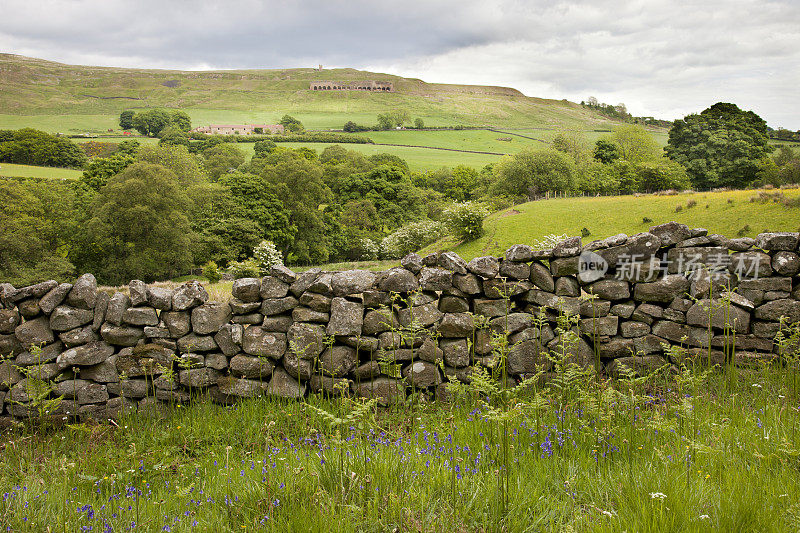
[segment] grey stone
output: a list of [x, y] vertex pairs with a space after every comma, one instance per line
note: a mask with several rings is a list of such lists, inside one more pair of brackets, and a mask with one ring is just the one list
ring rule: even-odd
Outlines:
[[657, 305], [644, 303], [638, 305], [632, 314], [630, 319], [637, 321], [644, 322], [648, 324], [653, 324], [654, 320], [662, 317], [664, 312], [663, 308]]
[[174, 290], [172, 298], [172, 309], [175, 311], [185, 311], [189, 309], [203, 304], [208, 301], [209, 295], [199, 281], [193, 280], [183, 284]]
[[285, 398], [302, 398], [305, 394], [306, 385], [298, 383], [298, 381], [290, 376], [286, 371], [278, 366], [274, 371], [267, 390], [267, 394], [271, 396]]
[[113, 356], [95, 365], [85, 367], [81, 369], [80, 376], [84, 379], [100, 383], [115, 383], [119, 382], [119, 376], [115, 364], [115, 359]]
[[365, 291], [362, 295], [362, 300], [365, 307], [374, 308], [391, 305], [391, 295], [385, 291]]
[[43, 296], [39, 302], [39, 307], [43, 313], [48, 314], [52, 313], [54, 309], [64, 301], [73, 286], [72, 284], [66, 283], [62, 283], [48, 292], [48, 293]]
[[709, 343], [708, 335], [706, 329], [667, 321], [657, 321], [652, 328], [652, 333], [656, 336], [663, 338], [676, 344], [681, 344], [695, 346], [707, 347]]
[[779, 321], [783, 316], [789, 323], [800, 322], [800, 301], [788, 299], [782, 299], [774, 300], [760, 306], [755, 311], [755, 318], [760, 320]]
[[555, 292], [555, 284], [553, 276], [546, 266], [538, 262], [533, 262], [531, 265], [531, 269], [529, 279], [536, 287], [548, 292]]
[[579, 325], [581, 333], [590, 336], [612, 336], [617, 334], [619, 318], [614, 315], [603, 317], [582, 319]]
[[474, 311], [476, 315], [480, 315], [488, 317], [494, 317], [503, 316], [507, 311], [507, 302], [503, 299], [476, 299], [474, 302]]
[[796, 232], [776, 232], [772, 233], [763, 233], [758, 235], [755, 240], [755, 246], [764, 250], [773, 251], [777, 251], [781, 250], [788, 251], [796, 251], [798, 248], [798, 242], [800, 242], [800, 235]]
[[379, 404], [384, 405], [395, 403], [405, 398], [405, 386], [399, 381], [393, 378], [379, 377], [377, 379], [361, 383], [356, 385], [356, 395], [363, 397], [378, 400]]
[[439, 340], [439, 346], [443, 353], [444, 363], [452, 367], [467, 367], [470, 363], [470, 354], [468, 345], [466, 339], [450, 339], [444, 338]]
[[[700, 236], [698, 237], [690, 238], [683, 241], [677, 244], [678, 248], [692, 247], [705, 246], [711, 246], [716, 241], [708, 236]], [[719, 238], [715, 240], [719, 242]]]
[[266, 317], [263, 319], [262, 326], [266, 331], [284, 332], [282, 333], [288, 332], [289, 327], [293, 324], [293, 320], [291, 316], [275, 316], [271, 317]]
[[578, 314], [580, 309], [581, 302], [579, 298], [572, 297], [558, 296], [551, 293], [534, 289], [529, 291], [525, 296], [525, 300], [542, 307], [546, 307], [557, 311], [560, 309], [571, 314]]
[[261, 302], [260, 300], [253, 302], [244, 302], [236, 298], [231, 298], [228, 302], [234, 315], [243, 315], [250, 314], [261, 309]]
[[673, 221], [663, 224], [651, 227], [649, 232], [659, 237], [661, 243], [661, 247], [666, 247], [674, 245], [692, 237], [692, 233], [687, 225], [679, 223]]
[[756, 251], [750, 251], [748, 252], [738, 252], [731, 255], [729, 270], [741, 279], [750, 278], [760, 278], [772, 276], [771, 257], [765, 253]]
[[353, 373], [354, 378], [358, 382], [375, 378], [379, 376], [381, 371], [380, 369], [380, 365], [376, 360], [372, 360], [358, 366]]
[[439, 310], [446, 313], [461, 313], [469, 311], [469, 301], [465, 298], [461, 298], [453, 296], [441, 296], [439, 303]]
[[781, 276], [793, 276], [800, 272], [800, 257], [797, 253], [786, 251], [779, 251], [773, 255], [771, 265], [774, 272]]
[[129, 307], [123, 314], [123, 323], [136, 326], [154, 326], [158, 325], [159, 321], [155, 308], [150, 307]]
[[728, 328], [742, 334], [749, 332], [750, 314], [736, 306], [726, 306], [722, 301], [717, 299], [713, 300], [704, 299], [699, 301], [686, 313], [686, 320], [689, 325], [708, 327], [709, 321], [712, 327], [720, 329]]
[[729, 239], [728, 244], [729, 249], [734, 251], [739, 252], [747, 251], [755, 245], [755, 239], [744, 237], [746, 238], [739, 238]]
[[282, 264], [275, 264], [270, 267], [270, 275], [286, 283], [290, 284], [295, 282], [298, 277], [296, 273], [284, 265]]
[[132, 280], [129, 284], [129, 293], [131, 301], [131, 306], [139, 306], [147, 303], [147, 285], [143, 281], [139, 280]]
[[456, 253], [448, 251], [449, 252], [443, 252], [439, 254], [437, 263], [441, 267], [447, 270], [449, 270], [458, 274], [467, 274], [467, 263], [459, 256]]
[[695, 272], [691, 277], [691, 282], [689, 294], [693, 297], [708, 297], [710, 293], [714, 297], [716, 297], [725, 290], [736, 286], [738, 281], [735, 275], [728, 271], [717, 271], [713, 272], [705, 270], [701, 270]]
[[93, 309], [95, 305], [97, 297], [97, 283], [95, 277], [91, 274], [83, 274], [76, 280], [66, 298], [66, 303], [71, 306], [86, 309]]
[[101, 329], [101, 337], [110, 344], [121, 346], [135, 346], [139, 341], [144, 339], [144, 331], [140, 328], [125, 326], [116, 326], [106, 322]]
[[318, 268], [313, 268], [302, 273], [298, 276], [296, 281], [291, 284], [290, 291], [294, 296], [299, 296], [308, 290], [320, 275], [322, 271]]
[[306, 292], [301, 295], [299, 299], [300, 304], [318, 312], [329, 312], [331, 303], [331, 299], [321, 294]]
[[277, 360], [281, 358], [286, 351], [287, 345], [286, 334], [266, 331], [261, 326], [250, 326], [245, 329], [242, 342], [243, 352], [253, 355], [270, 357]]
[[123, 374], [128, 377], [154, 376], [163, 373], [167, 369], [171, 368], [175, 355], [174, 351], [165, 347], [151, 343], [124, 348], [117, 354], [114, 362], [118, 373]]
[[578, 255], [573, 257], [557, 258], [550, 260], [549, 264], [551, 275], [556, 276], [577, 275], [579, 271], [579, 259]]
[[586, 286], [586, 292], [593, 294], [604, 300], [615, 301], [630, 299], [630, 287], [628, 282], [623, 280], [607, 279], [603, 279]]
[[295, 379], [309, 380], [314, 372], [314, 361], [306, 359], [300, 359], [290, 351], [287, 351], [282, 361], [283, 367], [290, 376]]
[[601, 358], [606, 359], [610, 359], [635, 355], [635, 345], [633, 339], [615, 337], [608, 342], [598, 343], [598, 351]]
[[92, 330], [95, 332], [99, 332], [103, 323], [106, 321], [107, 308], [111, 297], [106, 292], [99, 292], [95, 305], [94, 312], [94, 316], [92, 324]]
[[173, 294], [171, 290], [165, 287], [157, 287], [151, 286], [147, 288], [147, 303], [154, 308], [164, 311], [168, 311], [172, 309], [172, 298]]
[[260, 296], [262, 299], [281, 298], [286, 297], [289, 291], [289, 284], [271, 276], [266, 276], [261, 279], [260, 286]]
[[477, 275], [485, 279], [490, 279], [496, 277], [499, 272], [499, 261], [494, 256], [486, 256], [473, 259], [467, 263], [467, 270], [472, 273]]
[[6, 360], [4, 361], [0, 361], [0, 390], [7, 390], [23, 380], [24, 376], [22, 374], [11, 361]]
[[381, 291], [385, 291], [399, 293], [405, 293], [414, 291], [419, 288], [419, 283], [414, 275], [408, 270], [401, 268], [392, 268], [381, 275], [378, 282], [378, 286]]
[[565, 296], [576, 297], [580, 295], [580, 288], [576, 279], [572, 277], [560, 277], [556, 279], [555, 290], [555, 294], [558, 296]]
[[325, 331], [324, 326], [315, 324], [296, 322], [289, 329], [287, 335], [290, 350], [301, 358], [306, 359], [314, 359], [325, 349]]
[[257, 278], [242, 278], [234, 280], [232, 287], [232, 296], [240, 301], [244, 303], [252, 303], [259, 302], [261, 298], [260, 294], [261, 286], [261, 281]]
[[334, 346], [326, 348], [320, 357], [320, 362], [321, 370], [326, 374], [335, 377], [343, 377], [350, 373], [356, 366], [358, 362], [358, 356], [356, 350], [348, 346], [334, 345]]
[[417, 388], [427, 388], [434, 387], [442, 382], [442, 378], [440, 370], [435, 364], [424, 361], [417, 361], [412, 364], [406, 366], [402, 372], [406, 380], [413, 386]]
[[510, 247], [505, 253], [505, 259], [509, 261], [528, 262], [533, 259], [533, 250], [529, 245], [518, 244]]
[[432, 252], [423, 257], [422, 258], [422, 262], [423, 266], [430, 267], [436, 266], [438, 262], [438, 252]]
[[250, 313], [252, 314], [240, 315], [236, 315], [232, 317], [231, 322], [241, 325], [255, 325], [262, 324], [264, 317], [261, 313]]
[[451, 271], [439, 268], [422, 268], [420, 275], [420, 286], [423, 290], [436, 291], [446, 290], [452, 287], [453, 276], [453, 272]]
[[641, 337], [649, 334], [651, 329], [649, 325], [643, 322], [629, 321], [625, 321], [620, 324], [620, 329], [622, 336], [628, 338]]
[[305, 307], [298, 307], [292, 310], [292, 318], [294, 322], [306, 322], [327, 323], [330, 318], [330, 314], [326, 312], [315, 311]]
[[63, 369], [56, 363], [45, 363], [37, 365], [26, 367], [27, 375], [42, 380], [48, 381], [52, 380], [61, 373]]
[[423, 268], [422, 259], [417, 253], [412, 253], [405, 256], [401, 259], [401, 266], [415, 274], [421, 272], [419, 271]]
[[553, 365], [547, 356], [547, 351], [542, 345], [539, 339], [530, 339], [515, 344], [510, 347], [507, 360], [508, 372], [512, 374], [534, 373], [540, 370], [547, 370]]
[[639, 233], [628, 238], [625, 244], [596, 251], [595, 253], [602, 257], [608, 264], [609, 268], [615, 267], [624, 259], [632, 260], [634, 257], [640, 261], [646, 261], [657, 252], [661, 245], [661, 238], [649, 233]]
[[467, 337], [471, 335], [474, 328], [472, 315], [469, 313], [446, 313], [439, 324], [437, 330], [442, 337], [449, 337], [453, 338], [460, 337]]
[[348, 301], [340, 297], [332, 299], [331, 308], [331, 317], [327, 327], [327, 331], [328, 335], [349, 336], [353, 335], [357, 336], [361, 335], [362, 331], [363, 318], [364, 310], [362, 305], [357, 303]]
[[337, 340], [343, 344], [357, 349], [362, 352], [372, 353], [379, 350], [379, 341], [376, 337], [364, 336], [346, 336], [344, 337], [339, 337]]
[[526, 280], [505, 280], [498, 278], [483, 281], [484, 293], [487, 298], [503, 298], [507, 297], [512, 298], [525, 293], [533, 287], [532, 283]]
[[179, 380], [182, 385], [194, 388], [202, 388], [209, 387], [216, 384], [218, 379], [223, 375], [218, 370], [207, 367], [196, 368], [185, 370], [181, 370], [179, 374]]
[[77, 400], [80, 405], [106, 402], [109, 398], [109, 396], [106, 385], [95, 383], [81, 379], [74, 379], [60, 382], [55, 385], [54, 390], [54, 394], [70, 399]]
[[263, 300], [261, 308], [261, 313], [266, 316], [270, 316], [285, 313], [295, 308], [299, 303], [297, 299], [291, 296], [286, 296], [288, 297], [273, 299], [267, 299]]
[[269, 359], [239, 354], [231, 358], [229, 365], [230, 371], [234, 376], [251, 379], [258, 379], [263, 380], [271, 376], [275, 368], [275, 364]]
[[24, 322], [16, 327], [14, 333], [17, 340], [25, 349], [35, 344], [51, 344], [55, 339], [52, 329], [50, 327], [48, 317], [43, 316], [38, 318]]
[[226, 395], [247, 398], [251, 398], [258, 397], [264, 394], [268, 388], [268, 384], [255, 380], [249, 379], [239, 379], [228, 376], [219, 378], [217, 382], [220, 392]]
[[29, 366], [54, 361], [61, 354], [64, 349], [62, 342], [56, 341], [54, 343], [44, 346], [35, 354], [30, 351], [23, 351], [17, 354], [14, 363], [19, 366]]
[[171, 336], [176, 338], [184, 336], [191, 331], [191, 315], [187, 312], [167, 311], [161, 313], [161, 318], [168, 329]]
[[67, 331], [88, 324], [94, 320], [94, 313], [89, 309], [80, 309], [76, 307], [71, 307], [67, 305], [60, 305], [54, 309], [50, 317], [50, 328], [54, 331]]
[[308, 289], [308, 291], [322, 294], [328, 296], [333, 296], [333, 291], [332, 281], [333, 279], [333, 273], [327, 272], [322, 272], [311, 285]]
[[122, 324], [123, 313], [131, 306], [131, 302], [128, 296], [117, 291], [110, 299], [107, 306], [106, 315], [106, 321], [118, 326]]
[[406, 328], [412, 327], [412, 321], [415, 326], [429, 327], [438, 322], [444, 315], [439, 311], [436, 301], [427, 304], [401, 309], [397, 315], [399, 324]]
[[476, 275], [472, 274], [460, 275], [456, 273], [453, 277], [453, 287], [466, 295], [475, 295], [480, 293], [482, 289], [482, 284], [480, 280]]
[[231, 311], [228, 303], [216, 302], [208, 302], [193, 309], [191, 313], [191, 322], [193, 331], [198, 334], [216, 334], [222, 326], [228, 323], [231, 318]]
[[576, 236], [574, 237], [570, 237], [562, 241], [554, 246], [552, 252], [552, 256], [556, 258], [569, 257], [576, 256], [580, 254], [582, 246], [581, 238]]
[[212, 336], [198, 335], [194, 333], [190, 333], [177, 339], [177, 348], [180, 353], [207, 352], [215, 351], [219, 348]]
[[514, 279], [528, 279], [530, 275], [530, 265], [526, 263], [522, 263], [510, 261], [503, 261], [500, 265], [499, 274], [500, 276]]
[[86, 326], [77, 328], [64, 332], [59, 333], [58, 337], [64, 344], [68, 348], [99, 340], [98, 335], [92, 330], [91, 326]]
[[31, 319], [36, 317], [41, 314], [41, 310], [39, 306], [39, 300], [35, 298], [31, 298], [17, 303], [17, 309], [22, 316], [27, 319]]
[[660, 353], [664, 351], [664, 344], [670, 344], [666, 339], [650, 334], [633, 338], [635, 350], [637, 354], [645, 354]]
[[32, 400], [34, 393], [43, 392], [48, 389], [52, 389], [52, 385], [46, 382], [42, 383], [28, 378], [24, 378], [11, 387], [8, 397], [12, 402], [28, 402]]
[[634, 286], [634, 299], [638, 301], [651, 302], [662, 302], [667, 303], [671, 302], [674, 298], [679, 297], [688, 292], [690, 288], [690, 282], [683, 275], [678, 274], [668, 275], [657, 281], [646, 283], [639, 283]]
[[627, 234], [618, 234], [613, 236], [591, 242], [583, 247], [583, 251], [594, 251], [624, 244], [628, 238]]
[[491, 320], [490, 325], [492, 330], [497, 333], [505, 333], [510, 335], [531, 327], [533, 324], [533, 316], [528, 313], [515, 312], [507, 315], [498, 317]]
[[15, 329], [20, 323], [21, 318], [18, 311], [14, 309], [0, 309], [0, 334], [10, 334], [14, 333]]
[[365, 313], [362, 328], [362, 333], [366, 335], [375, 335], [399, 327], [399, 323], [394, 312], [388, 308], [376, 309], [369, 310]]
[[321, 376], [316, 374], [311, 377], [309, 384], [312, 391], [319, 392], [323, 392], [329, 395], [336, 396], [349, 394], [351, 383], [349, 379], [345, 378], [338, 378], [327, 376]]
[[231, 356], [239, 352], [241, 348], [244, 328], [238, 324], [228, 324], [222, 326], [218, 332], [214, 336], [214, 340], [224, 355]]
[[90, 366], [100, 364], [114, 354], [114, 347], [102, 341], [96, 341], [85, 345], [69, 349], [65, 351], [57, 357], [56, 361], [63, 369], [72, 366]]
[[40, 298], [46, 295], [51, 290], [58, 286], [58, 282], [54, 280], [49, 280], [47, 281], [13, 290], [13, 286], [9, 284], [3, 284], [4, 290], [3, 292], [5, 301], [9, 303], [14, 303], [31, 298]]
[[611, 301], [603, 300], [596, 298], [581, 301], [579, 312], [582, 317], [601, 317], [609, 314], [611, 307]]

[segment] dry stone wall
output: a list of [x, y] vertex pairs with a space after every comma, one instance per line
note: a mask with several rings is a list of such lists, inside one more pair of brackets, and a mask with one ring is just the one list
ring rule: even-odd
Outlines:
[[0, 283], [0, 416], [23, 418], [44, 414], [57, 417], [114, 417], [127, 410], [151, 411], [173, 403], [186, 403], [199, 391], [222, 403], [263, 395], [297, 399], [311, 391], [374, 397], [385, 403], [404, 396], [412, 386], [430, 397], [446, 397], [448, 379], [467, 381], [474, 364], [494, 365], [497, 334], [508, 337], [507, 373], [516, 381], [553, 364], [547, 353], [563, 345], [557, 320], [571, 313], [578, 340], [569, 345], [569, 359], [614, 375], [623, 365], [641, 372], [674, 362], [665, 346], [681, 344], [706, 357], [711, 347], [712, 362], [746, 364], [782, 357], [774, 338], [783, 325], [800, 321], [800, 234], [769, 233], [750, 238], [731, 239], [672, 222], [633, 236], [619, 235], [584, 245], [577, 236], [544, 251], [524, 245], [514, 245], [501, 257], [480, 257], [467, 262], [452, 252], [404, 257], [400, 267], [377, 273], [360, 270], [325, 272], [315, 269], [298, 274], [283, 266], [272, 269], [270, 276], [235, 280], [229, 302], [212, 302], [199, 282], [187, 282], [173, 291], [132, 280], [127, 294], [99, 292], [94, 276], [86, 273], [71, 284], [49, 281], [22, 288]]

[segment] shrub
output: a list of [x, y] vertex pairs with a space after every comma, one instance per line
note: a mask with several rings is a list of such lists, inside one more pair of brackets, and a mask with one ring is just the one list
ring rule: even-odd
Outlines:
[[749, 225], [745, 225], [745, 226], [738, 230], [737, 232], [737, 236], [742, 237], [744, 236], [751, 231], [751, 229]]
[[591, 234], [590, 230], [587, 229], [589, 228], [584, 227], [581, 231], [581, 237], [584, 238], [589, 237]]
[[442, 220], [452, 234], [461, 240], [467, 242], [475, 240], [484, 234], [483, 221], [485, 217], [489, 214], [488, 210], [483, 204], [474, 202], [466, 202], [462, 203], [456, 203], [445, 209], [442, 216]]
[[651, 218], [647, 217], [643, 217], [642, 222], [644, 224], [648, 224], [653, 222], [653, 220]]
[[215, 283], [219, 282], [221, 278], [221, 274], [217, 265], [214, 261], [209, 261], [203, 265], [203, 276], [207, 278], [210, 283]]
[[675, 208], [675, 212], [677, 213], [682, 211], [683, 210], [683, 206], [681, 205], [677, 205]]
[[382, 240], [381, 245], [381, 253], [386, 258], [400, 258], [427, 245], [432, 243], [445, 235], [446, 231], [446, 227], [442, 223], [429, 221], [421, 221], [408, 224], [402, 227]]
[[365, 261], [374, 260], [378, 259], [380, 252], [380, 247], [379, 243], [371, 239], [367, 238], [360, 238], [360, 246], [361, 250], [360, 259]]
[[686, 209], [690, 209], [696, 206], [697, 205], [697, 201], [695, 200], [689, 200], [686, 205]]
[[271, 266], [284, 264], [282, 255], [272, 241], [264, 240], [254, 248], [253, 260], [258, 266], [262, 274], [266, 274], [270, 269]]
[[249, 259], [239, 262], [237, 261], [231, 262], [228, 270], [234, 279], [253, 277], [259, 277], [261, 274], [261, 270], [258, 264], [253, 259]]

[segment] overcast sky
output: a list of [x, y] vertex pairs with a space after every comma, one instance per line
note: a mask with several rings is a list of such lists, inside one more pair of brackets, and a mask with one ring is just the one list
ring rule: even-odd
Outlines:
[[633, 114], [671, 119], [701, 110], [718, 101], [727, 101], [757, 112], [772, 126], [800, 130], [800, 1], [733, 0], [677, 1], [666, 0], [561, 2], [497, 0], [420, 1], [336, 0], [319, 1], [193, 0], [2, 0], [0, 15], [0, 51], [76, 64], [187, 69], [236, 68], [275, 68], [317, 65], [362, 68], [439, 82], [514, 86], [526, 95], [580, 101], [592, 96], [610, 104], [624, 102]]

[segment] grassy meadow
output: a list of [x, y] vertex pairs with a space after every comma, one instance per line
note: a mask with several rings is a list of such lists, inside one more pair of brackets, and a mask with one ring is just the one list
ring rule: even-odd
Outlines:
[[408, 402], [380, 408], [372, 401], [312, 395], [301, 403], [262, 398], [221, 406], [200, 395], [191, 404], [144, 408], [111, 424], [59, 423], [54, 426], [18, 425], [2, 433], [0, 522], [10, 531], [205, 531], [352, 531], [487, 532], [578, 531], [609, 532], [796, 531], [800, 527], [797, 363], [791, 366], [705, 371], [699, 361], [660, 370], [644, 378], [611, 380], [563, 364], [545, 387], [537, 380], [514, 392], [478, 385], [451, 392], [455, 401], [430, 405], [424, 396], [412, 396]]
[[0, 177], [25, 177], [55, 179], [65, 179], [69, 180], [79, 178], [83, 174], [81, 170], [65, 168], [49, 167], [4, 163], [0, 163]]
[[[467, 260], [484, 255], [500, 254], [513, 244], [524, 243], [532, 244], [551, 234], [581, 235], [585, 227], [590, 233], [584, 242], [600, 239], [619, 233], [633, 234], [646, 231], [652, 226], [674, 220], [695, 227], [701, 227], [729, 237], [742, 236], [753, 237], [762, 231], [797, 231], [800, 226], [800, 207], [792, 207], [771, 200], [750, 202], [751, 198], [759, 197], [759, 190], [683, 193], [675, 195], [640, 195], [561, 198], [528, 202], [491, 214], [485, 222], [486, 235], [472, 242], [461, 244], [448, 239], [436, 243], [427, 250], [452, 249]], [[800, 189], [786, 189], [779, 191], [788, 199], [800, 199]]]

